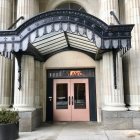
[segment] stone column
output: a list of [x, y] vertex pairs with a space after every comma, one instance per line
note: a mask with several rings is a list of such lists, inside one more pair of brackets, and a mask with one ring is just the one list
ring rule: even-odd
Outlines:
[[[15, 85], [14, 102], [14, 107], [19, 110], [24, 110], [26, 111], [31, 110], [35, 108], [35, 95], [34, 90], [35, 84], [34, 86], [35, 74], [34, 70], [35, 68], [34, 59], [32, 56], [28, 56], [26, 55], [22, 57], [21, 66], [22, 67], [21, 71], [22, 75], [21, 80], [22, 78], [21, 86], [22, 86], [21, 90], [18, 90], [18, 67], [17, 60], [15, 60]], [[20, 16], [24, 16], [25, 20], [25, 21], [31, 17], [35, 15], [39, 12], [39, 5], [37, 0], [18, 0], [17, 3], [17, 20]], [[17, 26], [21, 25], [23, 21], [20, 21]]]
[[10, 0], [0, 0], [0, 23], [1, 21], [0, 25], [0, 29], [7, 29], [12, 23], [12, 16], [11, 18], [12, 14], [12, 1]]
[[112, 18], [114, 17], [110, 15], [110, 11], [114, 11], [115, 15], [118, 17], [119, 17], [118, 2], [118, 0], [101, 0], [100, 3], [101, 3], [100, 10], [100, 18], [105, 22], [108, 24], [116, 24], [116, 22], [114, 18]]
[[43, 106], [43, 98], [44, 100], [43, 93], [43, 63], [40, 63], [40, 88], [39, 86], [40, 92], [40, 104], [42, 108]]
[[126, 99], [127, 104], [131, 105], [130, 106], [130, 110], [140, 110], [140, 46], [139, 48], [140, 40], [140, 1], [138, 0], [125, 0], [125, 23], [128, 24], [135, 24], [134, 28], [132, 32], [132, 38], [131, 43], [132, 47], [125, 55], [123, 59], [124, 69], [124, 73], [125, 73], [124, 77], [125, 79], [124, 81], [126, 85], [125, 87]]
[[43, 94], [42, 96], [43, 92], [43, 64], [41, 62], [37, 61], [35, 61], [35, 107], [38, 108], [42, 107], [43, 105], [42, 100], [43, 102]]
[[[40, 109], [36, 109], [36, 108], [39, 104], [39, 102], [35, 103], [36, 99], [38, 102], [38, 88], [36, 92], [35, 83], [35, 68], [36, 64], [33, 56], [28, 55], [24, 55], [22, 56], [21, 67], [21, 90], [18, 90], [18, 73], [17, 62], [16, 60], [15, 69], [15, 87], [14, 102], [14, 106], [16, 110], [19, 110], [20, 121], [19, 124], [19, 130], [22, 131], [30, 131], [34, 130], [37, 125], [39, 125], [41, 116], [42, 113], [41, 113]], [[25, 20], [20, 21], [17, 26], [19, 26], [24, 22], [30, 18], [34, 16], [39, 13], [39, 7], [38, 0], [17, 0], [17, 19], [22, 16], [24, 16]]]
[[22, 59], [21, 71], [22, 70], [21, 78], [22, 76], [21, 85], [22, 86], [20, 90], [18, 88], [19, 83], [18, 82], [18, 73], [17, 69], [18, 71], [17, 61], [15, 64], [15, 86], [14, 103], [14, 108], [17, 110], [23, 111], [34, 110], [35, 105], [34, 100], [35, 97], [34, 82], [35, 79], [34, 78], [35, 73], [34, 70], [34, 60], [33, 56], [31, 56], [24, 55], [23, 54]]
[[18, 26], [22, 24], [23, 22], [32, 17], [38, 14], [39, 12], [39, 5], [38, 0], [18, 0], [17, 3], [17, 20], [20, 16], [24, 16], [25, 20], [20, 21], [18, 24]]
[[35, 61], [35, 106], [36, 108], [40, 107], [40, 87], [41, 81], [40, 83], [41, 76], [41, 72], [42, 74], [41, 69], [41, 63], [39, 61]]
[[[104, 104], [102, 108], [103, 110], [112, 111], [119, 111], [128, 110], [125, 108], [124, 101], [123, 93], [123, 89], [122, 86], [123, 88], [122, 78], [121, 80], [122, 76], [122, 66], [121, 61], [119, 61], [117, 63], [117, 89], [115, 89], [114, 82], [114, 72], [113, 68], [114, 70], [113, 61], [113, 56], [112, 52], [108, 52], [103, 55], [103, 93], [102, 93], [104, 97]], [[119, 55], [118, 56], [117, 55], [118, 59], [118, 60], [121, 59]]]
[[5, 108], [5, 107], [9, 107], [10, 103], [11, 99], [10, 101], [11, 95], [11, 91], [12, 93], [11, 88], [11, 70], [12, 72], [11, 67], [12, 69], [11, 64], [12, 64], [10, 59], [8, 59], [2, 56], [0, 56], [0, 107]]
[[[0, 108], [2, 107], [6, 108], [4, 107], [9, 107], [10, 103], [11, 104], [10, 100], [12, 91], [11, 88], [11, 81], [12, 83], [11, 77], [12, 71], [11, 73], [12, 69], [12, 60], [8, 59], [10, 58], [5, 58], [4, 56], [0, 55]], [[12, 23], [11, 24], [12, 18], [11, 14], [12, 12], [12, 7], [11, 9], [12, 5], [11, 6], [12, 2], [11, 0], [0, 0], [0, 30], [4, 30], [8, 28]]]
[[[114, 81], [114, 71], [113, 56], [113, 52], [110, 52], [103, 54], [103, 89], [102, 93], [104, 96], [104, 103], [103, 110], [115, 111], [119, 111], [126, 110], [124, 102], [123, 84], [123, 80], [122, 75], [123, 77], [122, 70], [122, 60], [119, 53], [117, 54], [116, 61], [116, 73], [117, 83], [117, 87], [115, 90]], [[113, 16], [110, 15], [110, 11], [114, 11], [115, 15], [119, 18], [118, 0], [101, 0], [100, 15], [101, 19], [108, 24], [117, 24]]]

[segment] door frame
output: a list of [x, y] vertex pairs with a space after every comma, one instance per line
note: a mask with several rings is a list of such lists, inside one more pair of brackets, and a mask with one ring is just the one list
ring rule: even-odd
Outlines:
[[[89, 109], [90, 107], [89, 113], [90, 117], [90, 121], [97, 121], [97, 107], [96, 102], [97, 104], [96, 97], [96, 78], [95, 76], [93, 77], [85, 77], [84, 79], [87, 78], [89, 82]], [[46, 81], [47, 79], [46, 88], [47, 86], [46, 95], [46, 121], [49, 122], [51, 121], [52, 123], [53, 119], [53, 103], [52, 98], [49, 97], [53, 97], [53, 80], [56, 79], [68, 79], [66, 78], [51, 78], [45, 77], [47, 78]], [[70, 79], [83, 79], [83, 78], [76, 77], [74, 78], [67, 78]], [[48, 74], [48, 70], [46, 70], [47, 76]], [[95, 72], [95, 67], [94, 70]]]

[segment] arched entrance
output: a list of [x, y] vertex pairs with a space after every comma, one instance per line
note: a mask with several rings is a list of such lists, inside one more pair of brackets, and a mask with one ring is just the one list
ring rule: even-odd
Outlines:
[[[99, 71], [99, 70], [96, 65], [96, 60], [95, 62], [92, 58], [85, 54], [77, 51], [65, 51], [60, 53], [59, 53], [49, 58], [44, 65], [45, 69], [47, 69], [47, 83], [46, 81], [47, 89], [47, 95], [46, 102], [47, 106], [46, 115], [46, 120], [49, 121], [53, 121], [51, 120], [58, 121], [97, 121], [96, 98], [96, 87], [95, 80], [96, 70]], [[88, 116], [80, 116], [84, 114]], [[99, 80], [97, 75], [96, 79]], [[78, 114], [82, 114], [78, 116]], [[65, 106], [62, 105], [65, 104]]]

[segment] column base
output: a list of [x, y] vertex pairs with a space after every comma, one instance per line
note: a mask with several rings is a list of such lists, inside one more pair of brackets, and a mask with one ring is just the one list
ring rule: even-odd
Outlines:
[[119, 129], [121, 130], [126, 129], [124, 130], [129, 129], [140, 129], [140, 111], [106, 111], [102, 110], [101, 115], [102, 113], [101, 117], [102, 115], [102, 122], [105, 128], [108, 129], [116, 129], [114, 130]]
[[129, 94], [131, 95], [125, 95], [125, 100], [126, 98], [127, 104], [131, 105], [129, 106], [129, 110], [138, 111], [140, 111], [140, 95], [135, 95], [131, 94], [133, 95]]
[[135, 106], [131, 106], [130, 105], [129, 110], [140, 111], [140, 105], [136, 106], [138, 105], [133, 105]]
[[132, 112], [130, 111], [106, 111], [102, 110], [102, 123], [105, 128], [110, 130], [115, 129], [115, 130], [117, 129], [121, 130], [126, 129], [132, 129], [133, 127], [133, 121]]
[[127, 111], [129, 109], [124, 106], [105, 106], [101, 108], [103, 109], [101, 110], [110, 111]]
[[10, 107], [10, 105], [0, 105], [0, 109], [5, 109], [6, 107], [6, 109]]
[[35, 107], [25, 106], [13, 106], [13, 110], [20, 111], [33, 111], [37, 109]]
[[38, 109], [36, 109], [32, 111], [19, 111], [19, 118], [20, 116], [19, 125], [19, 131], [22, 132], [30, 132], [34, 130], [39, 126], [40, 126], [40, 125], [42, 121], [42, 108]]

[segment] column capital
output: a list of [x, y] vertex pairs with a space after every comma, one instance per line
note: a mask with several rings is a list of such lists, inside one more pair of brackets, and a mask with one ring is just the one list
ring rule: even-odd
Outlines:
[[23, 106], [18, 105], [14, 105], [13, 108], [13, 110], [19, 111], [23, 111], [21, 112], [26, 111], [26, 112], [29, 111], [33, 111], [37, 109], [34, 107], [32, 107], [25, 105], [26, 106], [22, 105]]
[[102, 110], [109, 111], [127, 111], [129, 109], [127, 108], [126, 108], [124, 104], [120, 104], [120, 105], [117, 104], [113, 106], [111, 103], [111, 106], [107, 106], [105, 105], [102, 109]]

